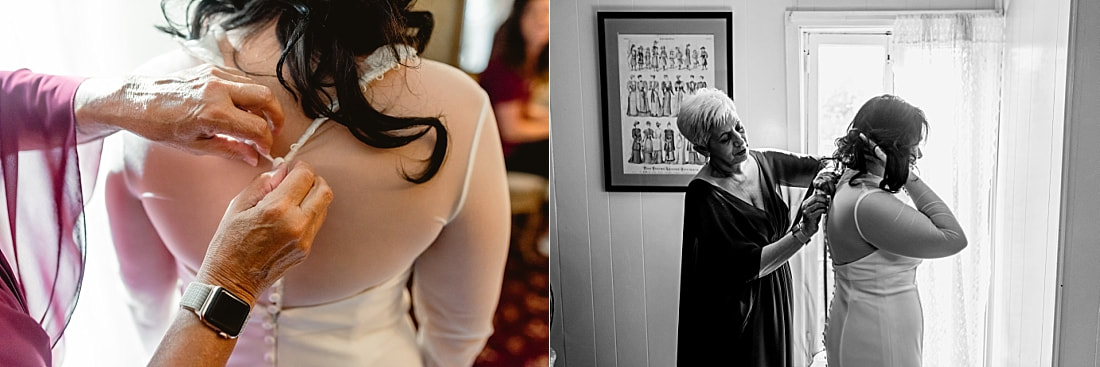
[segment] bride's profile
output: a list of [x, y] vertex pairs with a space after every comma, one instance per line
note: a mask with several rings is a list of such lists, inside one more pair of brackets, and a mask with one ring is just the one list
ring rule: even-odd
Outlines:
[[[275, 136], [271, 160], [307, 160], [329, 184], [335, 197], [309, 257], [258, 298], [228, 365], [466, 366], [472, 363], [492, 331], [492, 318], [499, 296], [508, 243], [509, 222], [508, 193], [497, 125], [485, 91], [460, 70], [419, 56], [430, 35], [433, 21], [429, 13], [410, 10], [411, 0], [194, 0], [177, 2], [168, 0], [162, 3], [169, 26], [163, 28], [180, 38], [180, 47], [145, 64], [140, 72], [169, 72], [205, 62], [241, 70], [273, 91], [286, 115], [285, 124]], [[196, 156], [128, 134], [123, 140], [122, 158], [103, 162], [109, 171], [105, 190], [111, 228], [124, 281], [143, 338], [155, 345], [177, 307], [174, 299], [193, 278], [227, 204], [248, 180], [274, 163], [262, 160], [255, 166], [213, 156]], [[169, 14], [176, 8], [187, 8], [188, 20], [182, 24]]]
[[[967, 240], [959, 223], [946, 204], [911, 168], [922, 155], [919, 146], [928, 128], [928, 122], [920, 109], [893, 95], [883, 95], [871, 99], [860, 108], [849, 127], [848, 134], [838, 139], [834, 156], [844, 168], [839, 177], [832, 205], [827, 213], [825, 236], [834, 266], [835, 288], [827, 323], [825, 341], [829, 366], [888, 366], [921, 367], [923, 333], [923, 315], [916, 283], [916, 269], [923, 259], [951, 256], [965, 248]], [[903, 188], [911, 199], [914, 207], [908, 205], [895, 196]]]

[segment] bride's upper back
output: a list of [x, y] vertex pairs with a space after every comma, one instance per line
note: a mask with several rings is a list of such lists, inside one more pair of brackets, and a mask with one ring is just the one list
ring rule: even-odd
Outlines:
[[869, 174], [853, 179], [858, 172], [853, 170], [846, 170], [838, 180], [835, 194], [827, 214], [827, 221], [823, 229], [828, 241], [830, 253], [833, 259], [834, 264], [840, 265], [849, 263], [860, 259], [876, 250], [873, 246], [867, 243], [860, 234], [858, 225], [856, 221], [856, 210], [860, 200], [872, 192], [885, 192], [878, 188], [881, 178]]

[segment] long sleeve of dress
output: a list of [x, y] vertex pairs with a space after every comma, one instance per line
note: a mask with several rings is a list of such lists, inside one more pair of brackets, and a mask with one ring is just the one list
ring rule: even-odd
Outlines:
[[3, 120], [3, 140], [5, 153], [14, 147], [18, 150], [32, 150], [48, 148], [63, 148], [70, 139], [75, 139], [75, 120], [72, 100], [82, 79], [33, 73], [25, 68], [14, 71], [0, 71], [0, 116]]
[[945, 203], [921, 180], [905, 184], [906, 189], [912, 198], [916, 209], [907, 205], [893, 196], [881, 190], [870, 191], [857, 201], [854, 216], [857, 229], [864, 240], [876, 247], [900, 255], [917, 258], [937, 258], [952, 255], [964, 249], [968, 241], [959, 223]]
[[151, 222], [137, 193], [131, 186], [123, 157], [108, 156], [104, 157], [104, 169], [108, 171], [104, 184], [104, 196], [110, 228], [118, 260], [120, 275], [128, 297], [127, 301], [146, 353], [150, 354], [154, 351], [173, 320], [177, 306], [177, 267], [175, 259]]
[[779, 150], [771, 149], [761, 149], [760, 152], [763, 153], [773, 167], [775, 167], [774, 177], [780, 185], [805, 188], [810, 187], [812, 181], [818, 172], [822, 167], [822, 162], [816, 157]]
[[6, 210], [1, 212], [3, 225], [0, 247], [0, 329], [4, 330], [0, 350], [0, 365], [40, 366], [51, 364], [51, 347], [59, 338], [67, 323], [76, 299], [83, 270], [83, 221], [78, 219], [83, 207], [72, 100], [81, 79], [37, 74], [24, 69], [15, 71], [0, 71], [0, 166]]
[[445, 227], [437, 239], [418, 259], [415, 265], [412, 288], [414, 309], [419, 323], [418, 341], [425, 366], [468, 366], [472, 364], [493, 331], [492, 320], [499, 298], [508, 248], [510, 222], [508, 204], [508, 191], [497, 126], [487, 100], [484, 106], [465, 186], [466, 193], [458, 212]]

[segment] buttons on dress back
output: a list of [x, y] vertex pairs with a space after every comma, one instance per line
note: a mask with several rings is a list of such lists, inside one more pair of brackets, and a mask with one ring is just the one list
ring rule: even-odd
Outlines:
[[264, 341], [267, 351], [264, 355], [264, 359], [270, 366], [277, 366], [278, 317], [282, 307], [283, 279], [279, 278], [270, 289], [269, 297], [266, 299], [271, 303], [264, 308], [267, 314], [264, 316], [262, 326], [265, 331]]

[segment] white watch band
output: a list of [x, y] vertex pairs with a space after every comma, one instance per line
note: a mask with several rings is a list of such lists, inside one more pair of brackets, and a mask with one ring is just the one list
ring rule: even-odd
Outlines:
[[221, 336], [225, 338], [235, 338], [240, 334], [250, 315], [251, 305], [222, 287], [195, 282], [190, 282], [181, 299], [180, 304], [182, 308], [192, 311], [202, 322], [213, 329]]
[[195, 312], [199, 312], [207, 301], [214, 286], [196, 282], [191, 282], [188, 286], [183, 295], [180, 302], [182, 308]]

